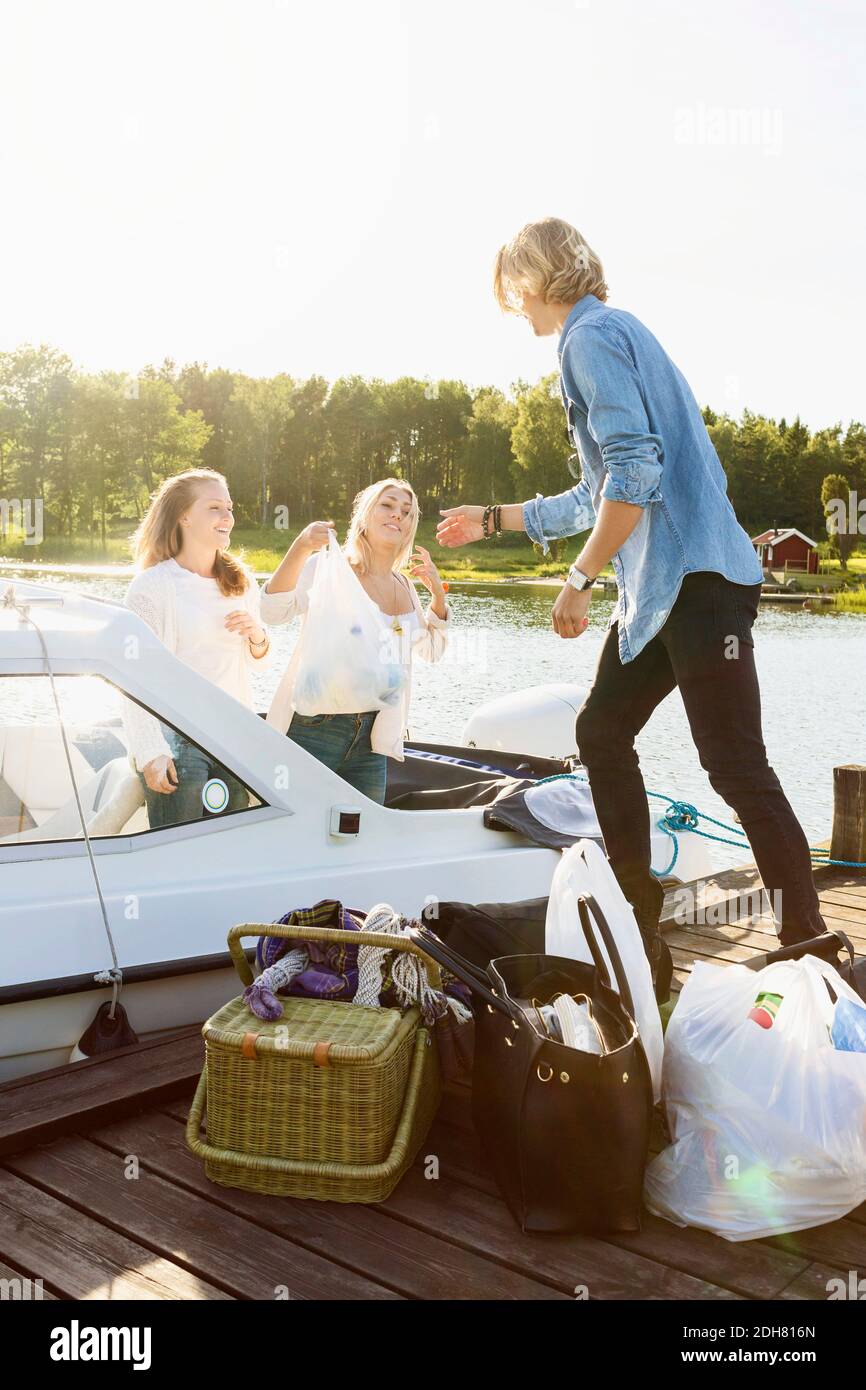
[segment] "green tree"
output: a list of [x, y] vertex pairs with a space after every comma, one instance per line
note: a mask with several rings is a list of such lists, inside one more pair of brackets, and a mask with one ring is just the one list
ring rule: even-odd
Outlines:
[[493, 499], [503, 495], [509, 501], [514, 483], [515, 458], [512, 449], [512, 433], [517, 417], [517, 405], [496, 388], [484, 387], [475, 392], [472, 402], [472, 413], [467, 423], [466, 436], [459, 450], [459, 485], [452, 501], [474, 499]]
[[514, 462], [512, 473], [514, 484], [523, 497], [538, 491], [545, 495], [556, 494], [566, 490], [570, 480], [568, 461], [571, 452], [556, 374], [549, 374], [534, 386], [521, 388], [517, 394], [515, 420], [511, 437]]
[[[285, 429], [293, 414], [294, 381], [288, 375], [282, 374], [269, 379], [257, 379], [238, 375], [226, 414], [228, 433], [227, 470], [234, 497], [241, 505], [240, 510], [263, 527], [272, 520], [270, 492], [273, 468], [278, 456]], [[284, 499], [278, 497], [276, 504], [282, 503]]]

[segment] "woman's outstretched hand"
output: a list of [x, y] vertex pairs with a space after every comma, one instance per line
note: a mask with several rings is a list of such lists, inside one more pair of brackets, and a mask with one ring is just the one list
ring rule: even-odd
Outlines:
[[445, 509], [441, 509], [440, 514], [443, 518], [437, 526], [437, 541], [442, 547], [453, 548], [478, 541], [483, 538], [482, 523], [484, 507], [468, 505]]

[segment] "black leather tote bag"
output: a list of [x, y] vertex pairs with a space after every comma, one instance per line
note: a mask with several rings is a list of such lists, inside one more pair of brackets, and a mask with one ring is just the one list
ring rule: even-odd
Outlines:
[[[540, 953], [496, 958], [484, 971], [464, 960], [423, 926], [412, 933], [419, 947], [470, 986], [475, 999], [476, 1031], [472, 1106], [474, 1123], [508, 1207], [523, 1231], [596, 1233], [639, 1230], [643, 1178], [648, 1152], [653, 1101], [649, 1068], [637, 1030], [631, 993], [614, 938], [598, 904], [589, 896], [578, 901], [581, 925], [594, 962], [590, 964]], [[606, 1049], [602, 1056], [579, 1051], [546, 1034], [538, 1009], [563, 993], [587, 996]], [[619, 994], [612, 986], [596, 933], [603, 941], [616, 976]]]

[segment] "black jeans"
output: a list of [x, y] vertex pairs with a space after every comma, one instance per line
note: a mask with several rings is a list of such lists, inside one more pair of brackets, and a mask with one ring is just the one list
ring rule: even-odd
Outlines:
[[658, 704], [678, 685], [700, 760], [715, 791], [737, 812], [767, 893], [780, 908], [783, 946], [824, 932], [806, 837], [768, 761], [761, 728], [760, 694], [754, 659], [752, 630], [762, 586], [736, 585], [718, 573], [707, 571], [686, 575], [675, 603], [662, 628], [630, 663], [620, 663], [617, 624], [612, 625], [603, 646], [593, 684], [576, 720], [578, 753], [587, 773], [609, 861], [644, 933], [657, 932], [664, 892], [651, 871], [649, 808], [634, 741]]

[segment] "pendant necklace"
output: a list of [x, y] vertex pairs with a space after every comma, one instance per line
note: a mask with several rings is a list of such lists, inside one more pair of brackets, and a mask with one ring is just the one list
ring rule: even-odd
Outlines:
[[[392, 629], [397, 636], [402, 635], [403, 631], [403, 628], [399, 621], [399, 614], [393, 614]], [[392, 576], [394, 579], [395, 585], [397, 584], [396, 577], [394, 577], [392, 571]], [[398, 596], [399, 598], [399, 585], [398, 587]]]

